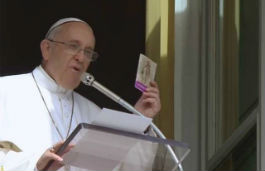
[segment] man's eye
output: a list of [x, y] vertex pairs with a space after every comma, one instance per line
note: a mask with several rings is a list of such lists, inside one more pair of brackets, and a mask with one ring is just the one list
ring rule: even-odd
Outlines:
[[90, 55], [92, 54], [92, 51], [88, 49], [88, 50], [83, 51], [85, 52], [85, 54]]
[[86, 52], [85, 53], [89, 54], [93, 52], [92, 51], [88, 49], [84, 51]]
[[79, 47], [79, 45], [75, 44], [69, 44], [69, 47], [72, 49], [78, 49]]

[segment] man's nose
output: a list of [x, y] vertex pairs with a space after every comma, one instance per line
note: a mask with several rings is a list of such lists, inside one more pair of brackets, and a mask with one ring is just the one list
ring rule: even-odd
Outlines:
[[85, 50], [81, 49], [76, 53], [75, 58], [76, 59], [81, 62], [85, 61], [86, 57], [84, 53], [84, 51]]

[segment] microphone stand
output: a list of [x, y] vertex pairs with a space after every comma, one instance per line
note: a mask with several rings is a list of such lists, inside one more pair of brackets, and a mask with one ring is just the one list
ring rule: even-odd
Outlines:
[[[129, 111], [140, 116], [145, 117], [142, 113], [136, 110], [135, 108], [120, 97], [108, 89], [104, 86], [97, 82], [91, 74], [87, 73], [83, 73], [83, 74], [81, 77], [81, 81], [86, 85], [91, 86], [95, 88], [102, 93], [108, 97], [122, 106]], [[179, 160], [170, 145], [166, 145], [167, 148], [170, 154], [179, 168], [180, 171], [183, 171], [183, 168]], [[166, 138], [164, 135], [154, 123], [151, 123], [151, 126], [156, 133], [163, 139], [167, 139]], [[175, 170], [175, 167], [174, 168]]]

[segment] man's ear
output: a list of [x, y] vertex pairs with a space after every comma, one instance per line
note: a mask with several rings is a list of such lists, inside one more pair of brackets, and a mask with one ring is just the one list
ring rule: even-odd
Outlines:
[[41, 41], [40, 46], [41, 51], [42, 55], [44, 61], [48, 60], [50, 51], [50, 47], [51, 49], [49, 41], [46, 39], [45, 39]]

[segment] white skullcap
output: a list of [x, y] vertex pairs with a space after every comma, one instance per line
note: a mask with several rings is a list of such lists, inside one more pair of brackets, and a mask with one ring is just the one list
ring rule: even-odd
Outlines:
[[70, 18], [64, 18], [59, 20], [52, 25], [49, 29], [45, 36], [45, 38], [47, 38], [51, 32], [52, 30], [61, 25], [68, 22], [82, 22], [87, 24], [87, 25], [89, 24], [84, 21], [78, 18], [68, 17]]

